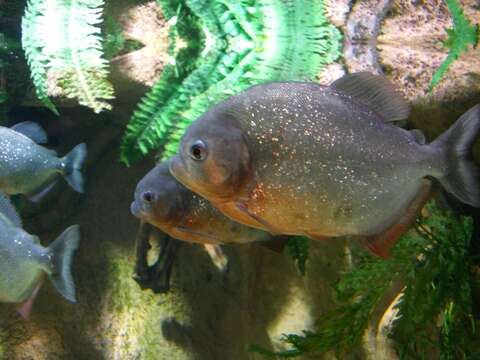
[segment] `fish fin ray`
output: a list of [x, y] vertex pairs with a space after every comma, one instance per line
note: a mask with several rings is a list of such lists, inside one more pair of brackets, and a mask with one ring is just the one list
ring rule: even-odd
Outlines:
[[226, 271], [228, 267], [228, 259], [222, 249], [219, 245], [205, 244], [204, 243], [204, 248], [206, 252], [207, 252], [216, 268], [222, 273]]
[[247, 215], [258, 223], [262, 226], [274, 236], [281, 235], [281, 231], [278, 230], [272, 225], [257, 215], [251, 212], [245, 204], [241, 202], [237, 202], [236, 204], [236, 208], [243, 213]]
[[35, 142], [39, 144], [44, 144], [48, 142], [48, 136], [42, 127], [36, 123], [31, 121], [26, 121], [15, 124], [11, 129], [29, 138]]
[[406, 119], [410, 113], [410, 106], [404, 99], [401, 93], [398, 91], [387, 77], [383, 75], [376, 75], [366, 72], [359, 72], [357, 73], [349, 74], [342, 77], [331, 84], [331, 87], [357, 99], [379, 114], [385, 122], [389, 122]]
[[28, 299], [23, 302], [17, 309], [17, 311], [21, 316], [24, 320], [29, 320], [33, 305], [34, 302], [43, 283], [43, 281], [40, 281], [35, 287], [32, 292]]
[[0, 212], [6, 216], [14, 225], [18, 227], [22, 227], [22, 222], [20, 217], [16, 209], [11, 202], [9, 198], [5, 193], [1, 192], [0, 193]]
[[49, 245], [48, 249], [53, 255], [54, 272], [48, 276], [56, 289], [69, 301], [73, 303], [76, 303], [75, 288], [71, 272], [71, 267], [74, 253], [78, 247], [80, 239], [79, 225], [73, 225], [66, 229], [53, 243]]
[[36, 203], [42, 200], [51, 190], [55, 185], [57, 181], [56, 180], [54, 181], [37, 192], [30, 194], [27, 196], [31, 201]]
[[63, 158], [66, 164], [65, 178], [69, 185], [76, 191], [80, 193], [84, 193], [84, 181], [83, 176], [81, 170], [87, 154], [87, 149], [85, 143], [81, 143], [75, 147]]
[[376, 235], [359, 237], [357, 239], [359, 243], [368, 249], [374, 255], [384, 258], [389, 258], [391, 250], [402, 235], [408, 230], [414, 222], [419, 212], [432, 195], [432, 185], [430, 181], [425, 178], [422, 182], [420, 189], [414, 199], [400, 219], [400, 220], [384, 231]]
[[411, 129], [413, 130], [409, 130], [409, 132], [411, 136], [417, 144], [423, 145], [427, 142], [426, 141], [425, 137], [422, 131], [418, 129]]
[[468, 158], [474, 141], [480, 129], [480, 104], [477, 104], [465, 113], [444, 133], [431, 144], [438, 149], [448, 161], [448, 168], [445, 175], [438, 179], [445, 190], [453, 195], [461, 201], [475, 207], [480, 207], [480, 168]]

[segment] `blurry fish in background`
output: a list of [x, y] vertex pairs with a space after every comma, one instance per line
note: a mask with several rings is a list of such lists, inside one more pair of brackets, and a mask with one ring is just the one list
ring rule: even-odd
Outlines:
[[268, 83], [254, 86], [214, 106], [191, 125], [181, 139], [179, 154], [172, 159], [170, 169], [173, 176], [191, 190], [210, 201], [214, 206], [236, 221], [278, 234], [305, 235], [315, 239], [343, 236], [355, 237], [375, 255], [386, 257], [397, 240], [410, 226], [431, 192], [431, 178], [436, 178], [445, 189], [463, 202], [476, 207], [480, 206], [480, 188], [477, 165], [467, 159], [470, 148], [480, 127], [480, 105], [475, 106], [466, 113], [442, 135], [431, 144], [425, 144], [422, 134], [418, 131], [410, 132], [389, 123], [409, 117], [409, 106], [386, 77], [366, 73], [346, 75], [327, 87], [313, 83], [289, 82]]
[[82, 143], [73, 148], [66, 156], [59, 158], [55, 152], [40, 145], [47, 142], [47, 135], [39, 125], [33, 122], [26, 121], [15, 125], [11, 128], [0, 127], [0, 191], [10, 195], [15, 194], [23, 194], [27, 196], [33, 201], [39, 201], [55, 184], [59, 176], [63, 175], [68, 184], [76, 191], [82, 193], [84, 188], [81, 169], [87, 154], [86, 144]]
[[135, 199], [131, 206], [131, 213], [142, 220], [150, 223], [176, 239], [203, 244], [216, 266], [220, 269], [225, 269], [227, 260], [218, 244], [243, 244], [252, 243], [275, 242], [274, 238], [268, 233], [237, 223], [224, 215], [207, 201], [186, 188], [175, 179], [169, 172], [169, 160], [157, 165], [139, 182], [135, 191]]
[[28, 318], [35, 298], [42, 284], [45, 274], [61, 295], [71, 302], [76, 302], [75, 287], [71, 273], [71, 269], [73, 254], [78, 247], [80, 236], [78, 225], [69, 226], [52, 244], [45, 248], [40, 243], [38, 237], [31, 235], [22, 229], [22, 224], [18, 214], [8, 198], [5, 194], [0, 193], [0, 301], [4, 302], [21, 304], [19, 312], [24, 318]]

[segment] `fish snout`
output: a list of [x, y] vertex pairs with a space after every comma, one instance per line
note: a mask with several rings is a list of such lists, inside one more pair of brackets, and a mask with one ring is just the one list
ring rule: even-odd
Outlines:
[[142, 218], [142, 210], [137, 201], [133, 201], [131, 204], [130, 208], [131, 214], [138, 218]]

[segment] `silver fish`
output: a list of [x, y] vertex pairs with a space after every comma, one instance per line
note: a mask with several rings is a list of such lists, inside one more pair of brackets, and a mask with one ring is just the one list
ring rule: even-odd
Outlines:
[[5, 194], [0, 193], [0, 302], [23, 303], [19, 311], [22, 316], [28, 318], [34, 299], [41, 285], [44, 275], [47, 275], [54, 286], [68, 301], [75, 302], [75, 288], [71, 273], [72, 256], [78, 246], [80, 237], [78, 225], [70, 226], [52, 243], [46, 248], [41, 245], [37, 236], [28, 233], [22, 229], [22, 224], [17, 212]]
[[216, 207], [234, 220], [275, 233], [305, 235], [317, 239], [342, 236], [357, 236], [374, 254], [387, 257], [392, 245], [414, 220], [417, 213], [429, 196], [431, 178], [437, 179], [444, 188], [463, 202], [476, 207], [480, 206], [480, 189], [477, 166], [468, 159], [469, 150], [480, 127], [480, 105], [473, 107], [448, 130], [431, 144], [425, 144], [422, 134], [417, 131], [409, 132], [390, 123], [408, 117], [410, 108], [385, 77], [362, 73], [345, 76], [328, 87], [312, 83], [294, 82], [260, 84], [250, 88], [211, 108], [191, 125], [182, 137], [178, 155], [171, 160], [170, 171], [184, 185], [208, 200]]
[[69, 153], [65, 157], [59, 158], [55, 152], [37, 144], [47, 143], [47, 136], [43, 130], [38, 124], [31, 122], [22, 122], [10, 128], [0, 126], [0, 191], [9, 194], [25, 194], [34, 201], [40, 200], [53, 186], [59, 176], [63, 175], [71, 187], [78, 192], [83, 192], [83, 177], [80, 171], [87, 153], [85, 144], [79, 144]]

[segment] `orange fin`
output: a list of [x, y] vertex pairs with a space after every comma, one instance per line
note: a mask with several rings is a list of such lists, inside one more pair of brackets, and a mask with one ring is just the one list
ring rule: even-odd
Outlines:
[[258, 223], [261, 225], [274, 236], [281, 235], [281, 232], [275, 228], [276, 227], [272, 225], [257, 215], [251, 212], [245, 204], [237, 201], [236, 205], [237, 209], [244, 213], [253, 219]]
[[419, 212], [432, 195], [431, 188], [432, 190], [431, 182], [425, 178], [417, 195], [399, 221], [383, 232], [377, 235], [361, 237], [357, 240], [364, 246], [374, 255], [384, 258], [389, 258], [391, 250], [400, 237], [409, 229], [414, 222]]
[[29, 298], [18, 307], [17, 312], [21, 315], [23, 319], [28, 320], [30, 316], [34, 301], [42, 285], [42, 282], [39, 282], [39, 284], [37, 284]]
[[305, 232], [305, 234], [309, 237], [313, 239], [324, 241], [326, 241], [331, 237], [326, 236], [313, 232]]

